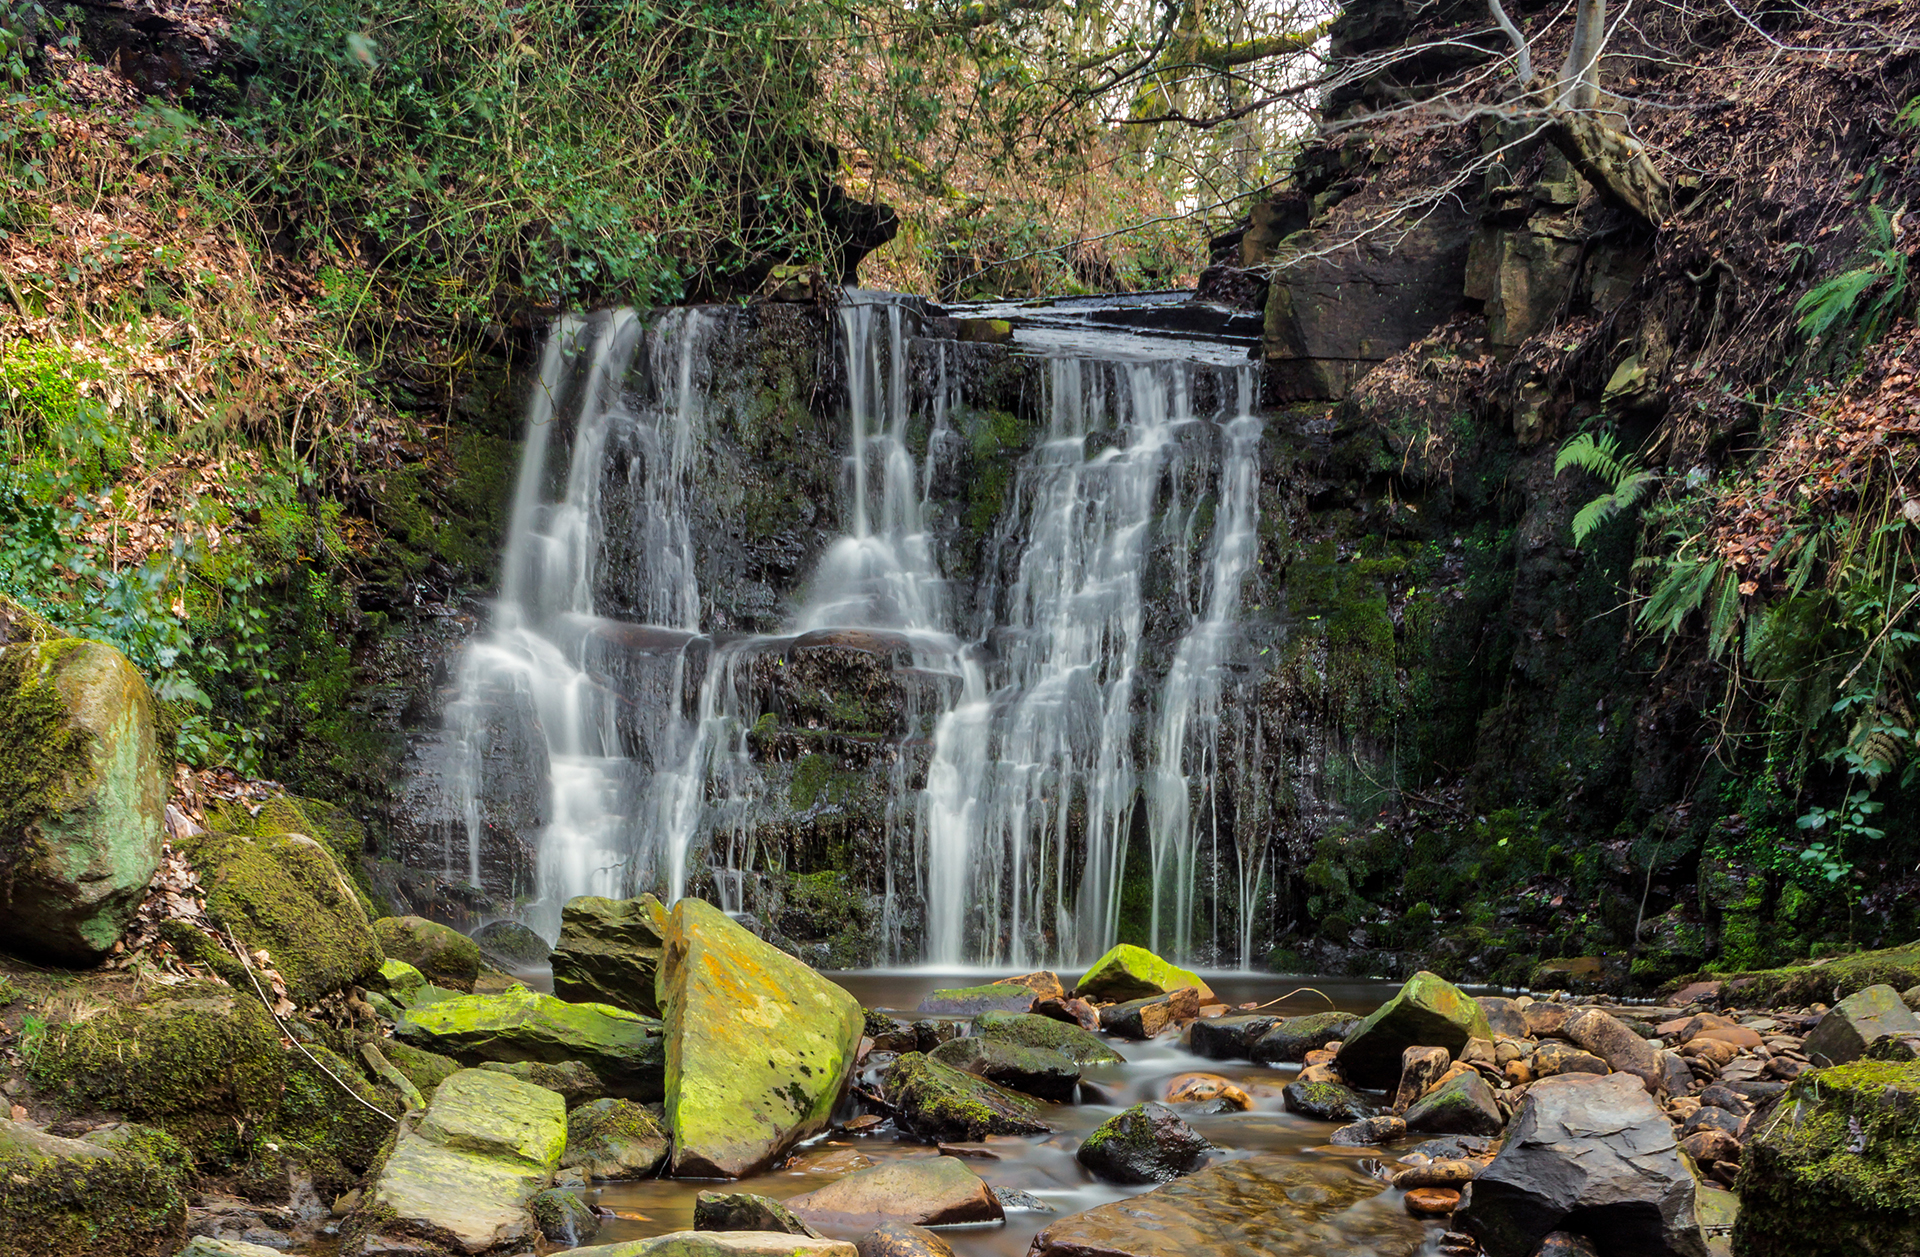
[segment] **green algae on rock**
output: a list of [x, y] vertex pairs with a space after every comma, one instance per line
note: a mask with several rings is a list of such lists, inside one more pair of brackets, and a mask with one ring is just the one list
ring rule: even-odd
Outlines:
[[479, 946], [459, 931], [417, 916], [378, 919], [374, 927], [384, 954], [412, 965], [436, 985], [470, 993], [482, 968]]
[[1199, 991], [1202, 1003], [1212, 1002], [1213, 992], [1194, 972], [1176, 967], [1145, 948], [1120, 943], [1095, 961], [1074, 989], [1078, 995], [1108, 1002], [1121, 1002], [1169, 993], [1183, 987], [1192, 987]]
[[667, 1134], [647, 1110], [629, 1100], [601, 1099], [577, 1107], [568, 1114], [566, 1147], [560, 1163], [562, 1167], [577, 1168], [593, 1179], [620, 1179], [645, 1177], [658, 1170], [669, 1149]]
[[78, 1139], [59, 1138], [22, 1123], [0, 1119], [0, 1257], [141, 1257], [174, 1250], [184, 1235], [192, 1162], [185, 1148], [164, 1133], [136, 1126], [108, 1127]]
[[990, 1011], [975, 1018], [974, 1027], [978, 1037], [1061, 1054], [1081, 1066], [1121, 1063], [1126, 1059], [1105, 1040], [1079, 1026], [1041, 1015]]
[[119, 652], [104, 644], [73, 638], [0, 647], [0, 940], [63, 961], [90, 964], [111, 950], [125, 929], [159, 863], [166, 788], [155, 737], [151, 696], [142, 677]]
[[458, 996], [411, 1008], [395, 1023], [395, 1038], [469, 1063], [530, 1061], [559, 1066], [574, 1060], [591, 1069], [602, 1081], [608, 1094], [639, 1100], [657, 1100], [663, 1096], [665, 1051], [660, 1022], [626, 1010], [598, 1004], [573, 1004], [518, 985], [498, 994]]
[[1443, 1046], [1455, 1057], [1471, 1038], [1492, 1039], [1485, 1012], [1473, 998], [1432, 972], [1422, 971], [1409, 978], [1396, 995], [1355, 1027], [1343, 1042], [1336, 1060], [1342, 1074], [1357, 1086], [1390, 1088], [1398, 1081], [1404, 1049], [1414, 1046]]
[[762, 1169], [795, 1143], [824, 1128], [851, 1072], [864, 1023], [863, 1009], [852, 996], [799, 961], [753, 936], [715, 907], [697, 899], [681, 899], [667, 917], [659, 985], [666, 1035], [665, 1085], [668, 1123], [674, 1140], [673, 1168], [675, 1175], [737, 1177]]
[[428, 985], [426, 978], [419, 970], [406, 962], [389, 957], [385, 959], [377, 970], [367, 976], [363, 984], [368, 990], [385, 994], [400, 1008], [411, 1007], [419, 995]]
[[1020, 1092], [1057, 1103], [1071, 1101], [1080, 1080], [1080, 1068], [1062, 1053], [1026, 1047], [981, 1036], [965, 1036], [938, 1045], [928, 1054], [931, 1058]]
[[885, 1097], [898, 1111], [900, 1124], [919, 1136], [939, 1142], [978, 1140], [990, 1135], [1030, 1135], [1051, 1133], [1053, 1126], [1043, 1117], [1044, 1109], [1038, 1102], [920, 1053], [904, 1053], [891, 1064], [885, 1079]]
[[1133, 1184], [1168, 1181], [1201, 1168], [1212, 1145], [1197, 1133], [1172, 1109], [1155, 1101], [1132, 1106], [1102, 1123], [1077, 1147], [1076, 1159], [1099, 1178], [1113, 1182]]
[[621, 901], [597, 896], [578, 896], [563, 905], [561, 934], [550, 957], [554, 995], [569, 1001], [605, 1003], [653, 1016], [658, 1016], [657, 972], [661, 957], [664, 909], [651, 894]]

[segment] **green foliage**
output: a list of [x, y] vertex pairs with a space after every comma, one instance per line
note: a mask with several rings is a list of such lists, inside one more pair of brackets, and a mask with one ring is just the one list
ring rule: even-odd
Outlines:
[[1617, 439], [1610, 432], [1595, 439], [1592, 433], [1575, 434], [1557, 453], [1554, 470], [1557, 477], [1570, 467], [1593, 474], [1607, 485], [1609, 491], [1587, 503], [1573, 518], [1572, 527], [1575, 544], [1580, 546], [1605, 522], [1617, 515], [1632, 510], [1659, 480], [1658, 474], [1642, 468], [1635, 454], [1622, 454]]
[[1866, 237], [1864, 247], [1849, 268], [1831, 277], [1802, 296], [1795, 305], [1800, 333], [1810, 343], [1820, 342], [1831, 332], [1846, 332], [1845, 342], [1856, 347], [1876, 341], [1899, 316], [1912, 312], [1908, 256], [1898, 239], [1894, 225], [1901, 211], [1891, 214], [1878, 204], [1868, 204], [1862, 216]]

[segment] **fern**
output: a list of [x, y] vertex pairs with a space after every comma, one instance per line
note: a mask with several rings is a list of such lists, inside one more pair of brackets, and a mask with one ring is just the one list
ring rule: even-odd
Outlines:
[[1909, 304], [1909, 266], [1906, 252], [1900, 246], [1894, 224], [1902, 210], [1890, 213], [1881, 206], [1869, 204], [1863, 215], [1867, 244], [1850, 267], [1807, 292], [1794, 304], [1801, 333], [1810, 343], [1839, 327], [1852, 327], [1851, 344], [1869, 344], [1881, 336]]
[[1679, 632], [1687, 617], [1702, 606], [1716, 579], [1722, 574], [1723, 566], [1719, 559], [1696, 557], [1681, 552], [1667, 561], [1667, 574], [1661, 579], [1639, 613], [1639, 623], [1669, 637]]
[[1592, 474], [1609, 485], [1608, 492], [1590, 501], [1575, 514], [1571, 526], [1575, 544], [1580, 546], [1602, 525], [1616, 516], [1637, 506], [1659, 479], [1658, 474], [1641, 468], [1635, 455], [1622, 453], [1617, 439], [1610, 433], [1597, 437], [1585, 432], [1573, 436], [1557, 453], [1554, 469], [1556, 477], [1570, 467]]

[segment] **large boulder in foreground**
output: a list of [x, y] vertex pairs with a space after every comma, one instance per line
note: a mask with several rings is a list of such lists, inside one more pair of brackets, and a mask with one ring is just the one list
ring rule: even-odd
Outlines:
[[938, 1142], [976, 1141], [991, 1135], [1033, 1135], [1050, 1133], [1054, 1127], [1044, 1118], [1042, 1104], [920, 1053], [907, 1053], [893, 1062], [884, 1080], [885, 1099], [897, 1110], [899, 1124], [920, 1137]]
[[1912, 1171], [1913, 1150], [1920, 1145], [1920, 1062], [1860, 1061], [1808, 1074], [1796, 1081], [1769, 1114], [1754, 1119], [1736, 1186], [1742, 1206], [1734, 1230], [1734, 1249], [1745, 1257], [1829, 1257], [1920, 1253], [1920, 1179]]
[[100, 642], [60, 639], [0, 647], [0, 942], [65, 963], [92, 964], [118, 942], [159, 864], [166, 791], [154, 733], [151, 695], [139, 674], [118, 651]]
[[1122, 1002], [1170, 993], [1184, 987], [1194, 987], [1200, 994], [1200, 1003], [1212, 1003], [1213, 992], [1194, 972], [1176, 967], [1145, 948], [1120, 943], [1094, 962], [1076, 986], [1077, 995], [1103, 1002]]
[[927, 1226], [998, 1222], [1004, 1220], [1004, 1209], [992, 1191], [963, 1161], [946, 1155], [926, 1158], [891, 1160], [857, 1171], [812, 1192], [790, 1198], [787, 1205], [804, 1219], [846, 1226], [897, 1222]]
[[1141, 1195], [1092, 1208], [1052, 1223], [1035, 1238], [1028, 1257], [1325, 1257], [1337, 1253], [1364, 1253], [1371, 1257], [1412, 1257], [1425, 1240], [1425, 1227], [1407, 1215], [1396, 1198], [1351, 1164], [1334, 1160], [1314, 1161], [1283, 1154], [1261, 1154], [1212, 1166]]
[[347, 1224], [344, 1251], [350, 1256], [387, 1251], [402, 1236], [420, 1236], [456, 1253], [481, 1254], [530, 1243], [536, 1229], [529, 1202], [550, 1183], [567, 1141], [564, 1100], [558, 1094], [488, 1070], [463, 1070], [440, 1084], [427, 1111], [404, 1117], [393, 1148], [359, 1211]]
[[1359, 1023], [1344, 1039], [1336, 1060], [1342, 1075], [1356, 1086], [1381, 1089], [1392, 1088], [1399, 1078], [1405, 1048], [1417, 1046], [1440, 1046], [1456, 1057], [1471, 1038], [1492, 1039], [1485, 1012], [1473, 998], [1433, 972], [1421, 971], [1408, 980], [1393, 998]]
[[582, 896], [569, 900], [562, 909], [561, 934], [548, 960], [552, 965], [554, 994], [564, 1000], [610, 1004], [652, 1016], [660, 1015], [655, 981], [663, 949], [664, 909], [651, 894], [632, 899], [618, 900], [596, 896]]
[[573, 1061], [590, 1068], [602, 1081], [608, 1095], [644, 1101], [659, 1100], [664, 1094], [666, 1048], [660, 1022], [626, 1010], [598, 1004], [572, 1004], [518, 985], [498, 994], [459, 996], [421, 1005], [404, 1012], [395, 1024], [395, 1038], [472, 1065], [487, 1062], [538, 1062], [560, 1066]]
[[457, 991], [472, 992], [481, 964], [480, 948], [471, 938], [450, 927], [416, 916], [382, 918], [375, 923], [375, 929], [385, 956], [405, 962], [418, 970], [434, 985]]
[[192, 1159], [183, 1147], [159, 1131], [128, 1125], [104, 1128], [77, 1139], [62, 1139], [22, 1123], [0, 1119], [0, 1257], [46, 1257], [57, 1254], [85, 1254], [89, 1257], [144, 1257], [155, 1252], [174, 1252], [184, 1236]]
[[1497, 1157], [1473, 1182], [1470, 1202], [1454, 1215], [1454, 1225], [1478, 1238], [1489, 1257], [1529, 1257], [1546, 1234], [1562, 1230], [1588, 1235], [1606, 1257], [1703, 1257], [1707, 1251], [1695, 1217], [1695, 1180], [1681, 1159], [1670, 1122], [1637, 1077], [1623, 1074], [1562, 1074], [1535, 1083], [1524, 1096]]
[[1869, 986], [1842, 999], [1824, 1014], [1805, 1039], [1802, 1050], [1816, 1066], [1840, 1065], [1858, 1059], [1875, 1040], [1885, 1035], [1920, 1033], [1920, 1021], [1906, 1005], [1901, 995], [1889, 985]]
[[852, 996], [798, 960], [755, 937], [714, 906], [696, 899], [681, 899], [668, 914], [659, 984], [666, 1036], [666, 1107], [673, 1144], [673, 1173], [683, 1177], [740, 1177], [765, 1168], [795, 1143], [825, 1128], [852, 1068], [864, 1025], [864, 1011]]

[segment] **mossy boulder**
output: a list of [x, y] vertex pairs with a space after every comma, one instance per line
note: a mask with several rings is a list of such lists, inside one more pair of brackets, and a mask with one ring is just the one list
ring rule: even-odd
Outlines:
[[375, 922], [374, 928], [385, 956], [403, 961], [417, 969], [433, 984], [464, 992], [471, 992], [482, 967], [479, 946], [459, 931], [417, 916], [383, 918]]
[[605, 1003], [653, 1016], [659, 1015], [657, 976], [663, 945], [665, 910], [651, 894], [634, 899], [618, 900], [596, 896], [579, 896], [563, 906], [561, 934], [548, 960], [552, 964], [554, 995], [570, 1001]]
[[1085, 1139], [1076, 1151], [1076, 1159], [1097, 1177], [1110, 1182], [1137, 1184], [1165, 1182], [1200, 1169], [1212, 1144], [1196, 1133], [1175, 1111], [1160, 1103], [1137, 1104], [1108, 1119]]
[[604, 1098], [608, 1089], [606, 1083], [591, 1069], [577, 1061], [566, 1061], [554, 1063], [535, 1061], [484, 1062], [478, 1067], [503, 1073], [561, 1094], [570, 1108], [594, 1099]]
[[1044, 1117], [1044, 1107], [1035, 1101], [918, 1052], [901, 1055], [889, 1066], [884, 1086], [886, 1100], [898, 1110], [900, 1124], [921, 1137], [939, 1142], [978, 1140], [990, 1135], [1030, 1135], [1051, 1133], [1053, 1126]]
[[1027, 1013], [1036, 1001], [1035, 993], [1024, 985], [996, 983], [964, 988], [936, 989], [922, 1000], [916, 1011], [924, 1015], [971, 1017], [990, 1011], [1010, 1013]]
[[648, 1177], [661, 1166], [668, 1151], [667, 1133], [647, 1110], [628, 1100], [600, 1099], [576, 1108], [568, 1115], [566, 1147], [560, 1165], [579, 1169], [593, 1179], [622, 1179]]
[[462, 1064], [450, 1057], [426, 1050], [397, 1039], [385, 1039], [378, 1044], [382, 1053], [397, 1070], [425, 1097], [430, 1099], [433, 1092], [444, 1079], [463, 1068]]
[[[259, 839], [209, 832], [181, 839], [181, 849], [201, 875], [210, 919], [252, 950], [265, 949], [286, 982], [290, 998], [301, 1007], [311, 1006], [327, 994], [376, 975], [385, 959], [360, 896], [328, 850], [314, 839], [297, 833]], [[242, 990], [249, 980], [232, 954], [202, 934], [190, 940], [183, 933], [173, 941]]]
[[1122, 1063], [1126, 1059], [1104, 1039], [1078, 1026], [1040, 1015], [1000, 1012], [985, 1012], [974, 1021], [975, 1033], [982, 1038], [1063, 1055], [1080, 1066]]
[[366, 976], [362, 984], [370, 991], [386, 995], [399, 1008], [411, 1007], [423, 990], [429, 985], [424, 975], [412, 965], [390, 957], [383, 960], [379, 968]]
[[402, 1121], [394, 1146], [357, 1214], [349, 1220], [344, 1250], [349, 1256], [390, 1250], [393, 1238], [420, 1235], [453, 1252], [483, 1253], [528, 1241], [535, 1228], [529, 1202], [550, 1183], [566, 1141], [565, 1107], [560, 1095], [495, 1072], [463, 1069], [442, 1083], [425, 1113], [411, 1113]]
[[561, 1188], [550, 1188], [535, 1195], [529, 1206], [537, 1231], [549, 1242], [569, 1249], [595, 1236], [600, 1228], [599, 1215], [574, 1192]]
[[1819, 1066], [1846, 1064], [1862, 1056], [1875, 1041], [1885, 1036], [1920, 1034], [1920, 1021], [1906, 1005], [1899, 992], [1887, 985], [1874, 985], [1862, 989], [1842, 999], [1824, 1014], [1805, 1039], [1801, 1049], [1810, 1061]]
[[302, 834], [322, 844], [349, 879], [369, 918], [375, 916], [370, 884], [362, 861], [369, 847], [366, 826], [341, 807], [324, 801], [281, 794], [253, 804], [239, 801], [210, 801], [206, 807], [207, 829], [257, 839], [272, 838], [288, 834]]
[[1734, 1230], [1735, 1251], [1746, 1257], [1882, 1257], [1920, 1252], [1920, 1062], [1861, 1061], [1802, 1075], [1771, 1111], [1754, 1118], [1736, 1186], [1742, 1205]]
[[1286, 1085], [1282, 1093], [1283, 1105], [1288, 1112], [1320, 1121], [1347, 1123], [1374, 1116], [1379, 1110], [1379, 1106], [1350, 1088], [1337, 1083], [1296, 1081]]
[[591, 1069], [606, 1087], [606, 1094], [641, 1100], [658, 1100], [663, 1094], [665, 1051], [660, 1021], [608, 1005], [570, 1003], [519, 985], [497, 994], [458, 996], [410, 1008], [395, 1022], [395, 1038], [476, 1066], [483, 1062], [543, 1062], [554, 1066], [574, 1060]]
[[851, 1071], [864, 1024], [863, 1009], [851, 995], [804, 964], [752, 935], [715, 906], [696, 899], [681, 899], [667, 917], [659, 984], [666, 1034], [666, 1103], [675, 1175], [737, 1177], [763, 1169], [795, 1143], [825, 1128]]
[[1415, 1101], [1405, 1112], [1406, 1129], [1415, 1133], [1490, 1136], [1499, 1134], [1504, 1125], [1504, 1118], [1491, 1088], [1477, 1072], [1469, 1070], [1443, 1083]]
[[[1360, 1019], [1350, 1014], [1338, 1012], [1325, 1012], [1277, 1019], [1250, 1047], [1250, 1057], [1256, 1064], [1297, 1063], [1303, 1060], [1308, 1052], [1323, 1049], [1331, 1043], [1342, 1041], [1360, 1024]], [[1204, 1023], [1194, 1023], [1196, 1037]]]
[[1213, 992], [1196, 973], [1177, 967], [1144, 948], [1128, 944], [1121, 944], [1112, 948], [1092, 965], [1076, 986], [1076, 995], [1101, 1002], [1123, 1002], [1171, 992], [1184, 987], [1192, 987], [1199, 991], [1202, 1003], [1212, 1002]]
[[693, 1229], [708, 1231], [757, 1231], [817, 1237], [821, 1235], [784, 1204], [765, 1196], [744, 1192], [701, 1191], [696, 1198]]
[[1416, 1046], [1441, 1046], [1457, 1057], [1470, 1038], [1492, 1039], [1486, 1013], [1472, 997], [1436, 974], [1422, 970], [1409, 979], [1395, 996], [1359, 1023], [1343, 1041], [1336, 1060], [1343, 1076], [1360, 1087], [1390, 1088], [1398, 1081], [1405, 1048]]
[[80, 1139], [61, 1139], [22, 1123], [0, 1120], [0, 1257], [146, 1257], [175, 1251], [184, 1236], [192, 1163], [186, 1149], [162, 1132], [127, 1124], [95, 1132]]
[[136, 669], [112, 646], [76, 639], [57, 639], [0, 647], [0, 942], [66, 963], [91, 964], [110, 951], [121, 936], [158, 866], [166, 792], [155, 736], [151, 695]]
[[1055, 1102], [1067, 1102], [1073, 1098], [1080, 1078], [1080, 1068], [1062, 1053], [1021, 1046], [979, 1036], [952, 1039], [934, 1048], [929, 1054], [931, 1058], [1028, 1095]]

